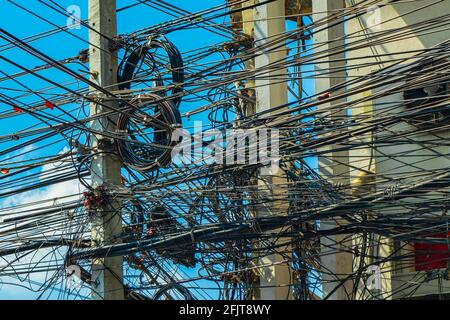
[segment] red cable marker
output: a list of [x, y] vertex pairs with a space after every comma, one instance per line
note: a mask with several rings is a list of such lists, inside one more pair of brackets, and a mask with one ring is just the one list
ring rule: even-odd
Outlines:
[[6, 168], [2, 168], [0, 171], [1, 173], [5, 175], [9, 174], [9, 172], [10, 170]]
[[13, 109], [14, 112], [18, 113], [22, 113], [23, 111], [21, 108], [14, 106]]
[[323, 100], [327, 99], [331, 97], [331, 93], [329, 92], [326, 93], [318, 97], [318, 100]]
[[45, 107], [49, 109], [54, 110], [54, 104], [49, 101], [46, 101], [45, 103]]

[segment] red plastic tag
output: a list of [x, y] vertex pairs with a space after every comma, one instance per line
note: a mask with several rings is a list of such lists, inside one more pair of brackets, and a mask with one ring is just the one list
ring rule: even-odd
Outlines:
[[45, 107], [49, 109], [54, 110], [54, 104], [49, 101], [46, 101], [45, 103]]

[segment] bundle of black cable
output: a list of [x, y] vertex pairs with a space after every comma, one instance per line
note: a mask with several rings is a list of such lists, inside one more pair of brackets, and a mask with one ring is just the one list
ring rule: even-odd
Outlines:
[[[136, 46], [132, 46], [126, 49], [124, 56], [118, 70], [119, 90], [131, 90], [135, 91], [144, 90], [151, 86], [156, 87], [156, 92], [154, 87], [153, 91], [162, 96], [167, 96], [176, 108], [179, 108], [182, 98], [184, 79], [184, 70], [182, 57], [179, 51], [175, 45], [162, 35], [155, 37], [150, 37], [146, 43]], [[162, 53], [158, 53], [158, 50], [162, 50], [167, 57], [169, 64], [161, 57]], [[148, 84], [149, 76], [152, 84]]]
[[116, 133], [121, 137], [116, 142], [117, 151], [124, 165], [139, 172], [146, 172], [155, 170], [166, 167], [171, 163], [171, 154], [173, 148], [179, 141], [172, 141], [172, 134], [175, 129], [181, 127], [181, 117], [179, 112], [172, 102], [164, 98], [154, 94], [147, 94], [138, 96], [129, 102], [135, 107], [130, 107], [124, 108], [117, 122]]

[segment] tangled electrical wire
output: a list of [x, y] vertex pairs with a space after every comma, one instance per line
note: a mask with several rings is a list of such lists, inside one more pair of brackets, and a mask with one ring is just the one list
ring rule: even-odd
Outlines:
[[[74, 52], [70, 58], [58, 59], [35, 44], [46, 38], [71, 39], [84, 48], [92, 44], [63, 27], [52, 25], [44, 15], [34, 16], [28, 6], [10, 0], [7, 4], [55, 28], [20, 40], [8, 30], [0, 29], [0, 144], [0, 236], [0, 276], [2, 287], [17, 286], [34, 292], [37, 298], [88, 299], [96, 292], [93, 261], [114, 257], [123, 262], [122, 274], [113, 274], [123, 282], [124, 298], [136, 300], [187, 299], [245, 300], [258, 298], [266, 289], [283, 288], [287, 299], [309, 300], [336, 299], [407, 299], [433, 292], [444, 298], [449, 291], [449, 160], [450, 50], [448, 1], [346, 1], [347, 7], [313, 16], [308, 12], [286, 12], [287, 30], [264, 37], [244, 32], [243, 14], [274, 0], [254, 2], [231, 0], [193, 13], [164, 1], [140, 1], [117, 10], [121, 15], [134, 10], [160, 11], [171, 16], [170, 20], [123, 34], [113, 39], [99, 35], [114, 44], [119, 60], [116, 85], [107, 87], [97, 86], [89, 72], [89, 50]], [[279, 133], [277, 171], [264, 175], [267, 164], [235, 161], [242, 155], [257, 157], [262, 151], [251, 144], [251, 134], [258, 130], [257, 141], [267, 142], [261, 132]], [[94, 186], [97, 175], [95, 161], [106, 154], [121, 171], [117, 181]], [[396, 10], [396, 15], [380, 22], [378, 29], [364, 25], [368, 9], [376, 5], [381, 10]], [[95, 239], [96, 221], [109, 214], [117, 232], [105, 241]], [[288, 92], [286, 102], [263, 105], [260, 91], [276, 87]], [[272, 268], [288, 275], [281, 283], [265, 283], [265, 272]], [[42, 8], [66, 18], [65, 9], [52, 0], [41, 0]], [[343, 38], [320, 42], [330, 28], [345, 27]], [[188, 46], [179, 40], [186, 31], [199, 36]], [[335, 256], [346, 260], [346, 269], [337, 270], [330, 261]], [[422, 38], [426, 44], [401, 50], [397, 43], [410, 43]], [[268, 54], [275, 55], [287, 52], [270, 63], [260, 63]], [[29, 61], [14, 59], [16, 51], [28, 55]], [[174, 159], [174, 152], [189, 147], [182, 157]], [[217, 163], [211, 159], [233, 159], [232, 164]], [[92, 105], [103, 107], [101, 114], [90, 112]], [[382, 289], [370, 284], [375, 273]], [[200, 35], [209, 35], [212, 40], [204, 45]], [[404, 26], [392, 27], [400, 19], [409, 22]], [[244, 130], [249, 136], [238, 136]]]

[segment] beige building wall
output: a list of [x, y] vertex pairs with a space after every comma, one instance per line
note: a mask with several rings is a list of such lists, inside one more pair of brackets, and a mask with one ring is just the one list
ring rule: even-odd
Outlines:
[[[443, 1], [433, 6], [434, 0], [408, 2], [380, 7], [367, 8], [367, 13], [358, 18], [348, 19], [346, 23], [348, 70], [349, 80], [369, 74], [374, 71], [391, 66], [401, 58], [410, 58], [416, 54], [415, 50], [430, 48], [450, 38], [450, 31], [434, 29], [423, 34], [413, 29], [415, 24], [450, 13], [450, 0]], [[425, 141], [437, 138], [425, 133], [410, 135], [411, 144], [387, 146], [379, 145], [375, 150], [368, 147], [350, 151], [350, 161], [354, 168], [350, 172], [355, 194], [384, 190], [396, 183], [388, 180], [403, 178], [403, 183], [410, 184], [416, 175], [431, 169], [450, 168], [450, 158], [442, 155], [449, 155], [449, 147], [436, 147], [431, 150], [421, 147], [420, 141]], [[422, 272], [414, 272], [413, 259], [401, 265], [389, 263], [381, 264], [383, 298], [396, 298], [408, 295], [418, 296], [443, 292], [450, 292], [450, 281], [444, 281], [439, 284], [436, 279], [418, 286], [426, 275]], [[371, 119], [397, 112], [405, 107], [396, 104], [404, 98], [401, 92], [356, 104], [352, 102], [379, 94], [384, 88], [363, 92], [349, 98], [353, 118], [362, 119], [361, 126], [369, 123]], [[394, 137], [399, 133], [414, 128], [409, 124], [404, 122], [388, 128], [392, 131], [377, 132], [377, 136], [366, 134], [354, 138], [353, 142], [362, 142], [368, 146], [372, 141], [387, 135]], [[405, 245], [388, 239], [377, 239], [380, 241], [379, 252], [380, 258], [392, 254], [393, 249]], [[375, 41], [374, 35], [379, 35], [389, 30], [398, 32], [389, 32], [392, 40]], [[450, 139], [450, 130], [437, 133], [444, 139]], [[395, 207], [393, 200], [393, 206], [385, 211], [401, 212], [402, 207]], [[399, 252], [412, 253], [412, 246], [406, 246]], [[358, 43], [363, 44], [364, 48], [351, 50]], [[347, 6], [354, 4], [356, 0], [346, 0]], [[407, 201], [424, 201], [418, 198]], [[355, 243], [360, 245], [360, 239], [355, 239]], [[429, 6], [423, 10], [419, 8]], [[391, 157], [399, 154], [403, 156]], [[362, 183], [365, 187], [360, 189]]]

